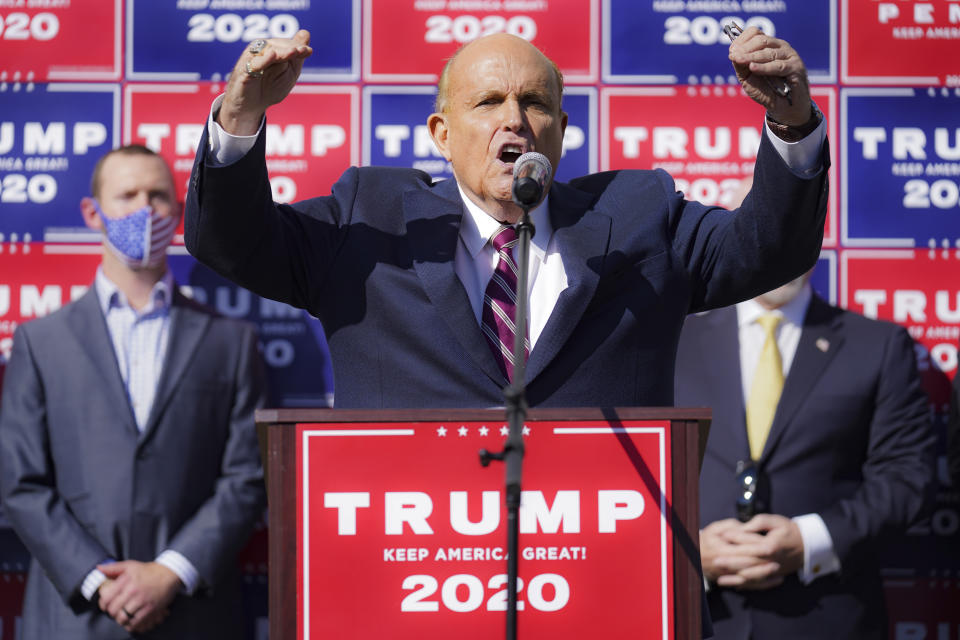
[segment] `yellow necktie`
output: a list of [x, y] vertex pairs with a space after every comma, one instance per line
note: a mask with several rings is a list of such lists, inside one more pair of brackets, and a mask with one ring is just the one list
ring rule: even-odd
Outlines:
[[774, 418], [784, 383], [782, 362], [776, 339], [776, 330], [781, 320], [781, 316], [773, 315], [764, 315], [756, 320], [765, 331], [765, 339], [752, 381], [746, 409], [746, 422], [751, 458], [756, 460], [760, 458]]

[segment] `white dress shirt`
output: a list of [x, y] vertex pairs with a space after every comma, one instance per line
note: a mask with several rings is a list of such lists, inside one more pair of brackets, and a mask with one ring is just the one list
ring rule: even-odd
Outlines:
[[[564, 265], [553, 240], [553, 230], [549, 219], [549, 196], [529, 214], [536, 231], [531, 241], [528, 271], [528, 290], [529, 298], [528, 335], [532, 351], [560, 295], [568, 284]], [[498, 255], [489, 241], [502, 224], [476, 206], [461, 189], [460, 193], [467, 212], [461, 222], [458, 246], [455, 255], [455, 271], [466, 289], [478, 326], [481, 322], [483, 301], [487, 285], [497, 265]], [[519, 261], [518, 253], [514, 250], [514, 259]]]
[[[797, 350], [803, 328], [803, 322], [812, 296], [811, 285], [807, 282], [795, 298], [777, 309], [768, 310], [754, 300], [739, 303], [736, 307], [738, 317], [741, 379], [745, 407], [755, 371], [766, 338], [765, 331], [757, 321], [760, 316], [767, 314], [779, 315], [783, 318], [777, 328], [777, 343], [781, 356], [784, 380], [786, 380]], [[840, 570], [840, 562], [834, 551], [831, 536], [820, 514], [812, 513], [791, 518], [799, 528], [804, 548], [804, 566], [798, 573], [802, 583], [808, 584], [817, 578]]]
[[[139, 311], [133, 308], [121, 290], [98, 268], [94, 284], [97, 297], [107, 325], [117, 362], [138, 430], [142, 432], [147, 424], [167, 350], [170, 322], [170, 310], [174, 288], [174, 281], [169, 271], [154, 285], [147, 306]], [[163, 551], [155, 560], [175, 573], [184, 585], [186, 593], [192, 593], [198, 584], [199, 574], [191, 562], [178, 552], [170, 549]], [[81, 586], [81, 594], [90, 601], [107, 577], [95, 567], [85, 578]]]
[[[568, 281], [562, 259], [556, 249], [550, 222], [548, 197], [530, 214], [536, 230], [531, 246], [529, 270], [529, 287], [530, 305], [528, 335], [532, 350]], [[460, 238], [455, 255], [455, 271], [466, 290], [479, 326], [481, 320], [483, 295], [496, 265], [496, 254], [488, 241], [500, 224], [466, 197], [461, 187], [460, 192], [468, 215], [462, 216]], [[826, 136], [825, 118], [815, 130], [801, 141], [791, 143], [781, 140], [766, 125], [768, 137], [779, 154], [791, 171], [801, 177], [809, 177], [821, 169], [820, 152]], [[250, 136], [235, 136], [224, 131], [215, 119], [224, 98], [222, 94], [213, 101], [208, 120], [209, 161], [216, 166], [231, 164], [245, 155], [253, 146], [260, 132]]]

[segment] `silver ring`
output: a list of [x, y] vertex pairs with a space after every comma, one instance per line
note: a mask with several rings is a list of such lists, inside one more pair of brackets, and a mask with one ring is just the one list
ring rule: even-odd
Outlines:
[[245, 70], [248, 76], [255, 78], [260, 78], [264, 75], [262, 71], [254, 70], [251, 67], [251, 63], [248, 59], [245, 64]]
[[267, 41], [264, 39], [258, 39], [251, 42], [248, 48], [249, 52], [254, 55], [259, 55], [263, 51], [267, 44]]

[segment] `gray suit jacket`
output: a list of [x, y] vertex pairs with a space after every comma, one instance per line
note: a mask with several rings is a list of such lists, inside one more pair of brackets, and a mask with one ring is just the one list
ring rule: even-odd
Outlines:
[[236, 638], [239, 633], [239, 586], [236, 576], [236, 555], [265, 506], [265, 494], [253, 418], [264, 397], [262, 367], [252, 326], [222, 317], [176, 293], [173, 301], [168, 349], [151, 414], [142, 434], [137, 428], [118, 369], [105, 321], [92, 288], [83, 298], [46, 317], [18, 327], [5, 379], [0, 414], [0, 499], [13, 526], [32, 554], [23, 610], [23, 640], [58, 638], [126, 638], [129, 634], [80, 595], [81, 582], [92, 568], [107, 558], [151, 561], [165, 548], [178, 551], [197, 567], [202, 585], [194, 595], [176, 597], [169, 616], [148, 638]]

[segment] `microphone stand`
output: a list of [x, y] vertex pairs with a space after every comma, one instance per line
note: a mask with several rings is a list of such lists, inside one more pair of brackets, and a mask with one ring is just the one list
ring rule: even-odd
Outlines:
[[505, 461], [505, 502], [507, 510], [507, 589], [506, 640], [516, 640], [518, 563], [519, 549], [519, 510], [521, 498], [522, 467], [524, 454], [523, 429], [527, 411], [525, 379], [526, 358], [525, 347], [529, 300], [528, 291], [528, 273], [530, 241], [536, 231], [528, 213], [532, 207], [518, 203], [523, 211], [518, 227], [518, 279], [515, 341], [513, 347], [514, 365], [512, 382], [504, 390], [506, 410], [509, 428], [509, 434], [502, 453], [492, 453], [482, 448], [479, 453], [481, 464], [485, 467], [493, 460]]

